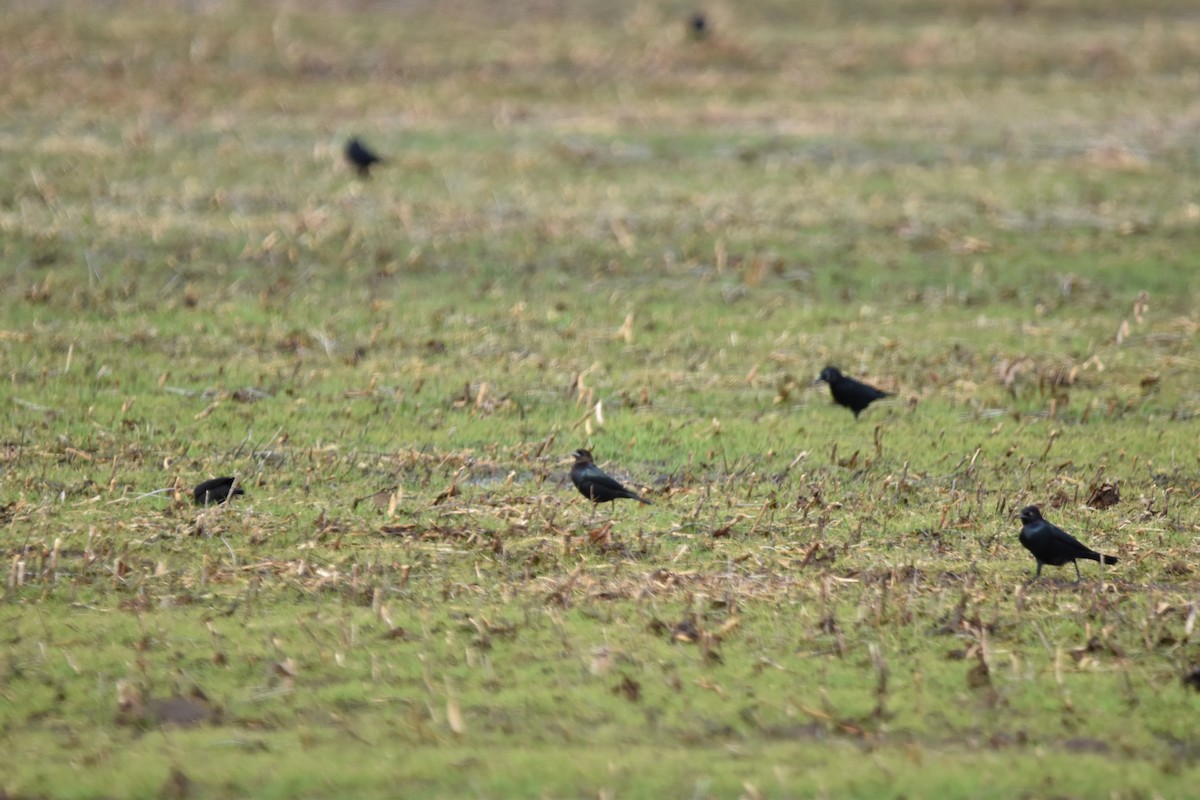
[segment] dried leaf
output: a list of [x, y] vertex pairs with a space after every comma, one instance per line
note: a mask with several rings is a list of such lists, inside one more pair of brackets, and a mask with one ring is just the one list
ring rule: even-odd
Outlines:
[[450, 483], [452, 484], [436, 496], [432, 504], [435, 506], [439, 505], [448, 499], [457, 495], [458, 493], [458, 489], [456, 483]]
[[597, 528], [593, 529], [588, 532], [588, 537], [590, 542], [595, 545], [606, 545], [611, 543], [612, 522], [607, 522]]
[[116, 683], [117, 697], [117, 713], [116, 720], [118, 724], [139, 724], [147, 718], [141, 691], [139, 687], [131, 681], [121, 680]]
[[623, 324], [616, 334], [621, 339], [627, 344], [631, 344], [633, 340], [634, 324], [634, 314], [631, 312], [626, 316]]
[[447, 705], [446, 709], [448, 725], [453, 733], [460, 736], [464, 734], [466, 729], [464, 716], [457, 698], [451, 697], [447, 699]]
[[675, 626], [672, 630], [672, 635], [674, 640], [687, 643], [691, 643], [698, 640], [700, 636], [700, 632], [694, 620], [689, 618], [682, 621]]
[[610, 669], [613, 663], [613, 653], [606, 647], [600, 647], [593, 651], [589, 670], [592, 675], [597, 676], [604, 674]]
[[1104, 482], [1097, 485], [1093, 486], [1086, 504], [1090, 507], [1096, 509], [1107, 509], [1117, 504], [1120, 500], [1119, 490], [1115, 483]]
[[723, 698], [727, 697], [727, 693], [720, 685], [709, 679], [704, 677], [696, 679], [695, 685], [702, 689], [714, 692], [714, 693]]
[[613, 687], [613, 693], [624, 697], [631, 702], [638, 702], [640, 699], [640, 684], [626, 675], [622, 679], [620, 683]]
[[277, 682], [289, 689], [294, 688], [297, 669], [295, 662], [291, 658], [287, 658], [282, 661], [274, 662], [271, 666], [269, 672], [270, 681], [273, 683]]
[[191, 781], [178, 767], [173, 767], [158, 793], [160, 800], [184, 800], [191, 795]]
[[731, 616], [718, 628], [712, 632], [713, 638], [719, 641], [722, 640], [728, 635], [738, 628], [740, 624], [740, 616]]
[[991, 686], [990, 672], [989, 668], [985, 660], [981, 657], [976, 664], [968, 672], [966, 677], [968, 686], [972, 689], [979, 689]]

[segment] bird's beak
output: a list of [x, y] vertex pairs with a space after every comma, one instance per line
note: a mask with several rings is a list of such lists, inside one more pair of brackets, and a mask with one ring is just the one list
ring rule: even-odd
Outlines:
[[811, 385], [815, 386], [824, 382], [825, 382], [824, 378], [820, 377], [818, 377], [813, 381]]

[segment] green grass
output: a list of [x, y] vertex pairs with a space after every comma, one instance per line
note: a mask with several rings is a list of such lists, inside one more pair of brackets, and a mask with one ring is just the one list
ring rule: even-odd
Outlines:
[[[1195, 636], [1200, 482], [1195, 71], [1200, 45], [1186, 4], [1165, 1], [1137, 14], [1111, 4], [857, 3], [712, 7], [713, 41], [688, 41], [683, 4], [477, 4], [166, 8], [123, 1], [100, 9], [19, 8], [5, 15], [0, 166], [0, 536], [4, 598], [0, 606], [0, 790], [9, 797], [1189, 797], [1197, 777], [1199, 695], [1180, 680], [1200, 664]], [[1034, 584], [1012, 512], [1029, 503], [1120, 563], [1072, 585], [1069, 566]], [[567, 454], [581, 445], [655, 504], [593, 513], [566, 480]], [[810, 382], [827, 363], [898, 393], [855, 420]], [[369, 183], [354, 180], [339, 151], [353, 132], [390, 157]], [[248, 493], [226, 509], [194, 509], [191, 486], [236, 473]], [[1107, 480], [1121, 491], [1116, 507], [1089, 509], [1091, 491]], [[172, 725], [171, 697], [207, 719]]]

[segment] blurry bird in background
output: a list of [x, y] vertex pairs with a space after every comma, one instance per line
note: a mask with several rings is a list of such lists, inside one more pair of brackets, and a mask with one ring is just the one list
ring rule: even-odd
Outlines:
[[570, 471], [570, 478], [581, 494], [596, 504], [613, 501], [617, 499], [632, 499], [644, 504], [652, 504], [649, 500], [628, 489], [596, 466], [590, 451], [581, 448], [573, 452], [575, 460]]
[[344, 150], [345, 159], [356, 169], [359, 176], [363, 178], [369, 178], [372, 165], [384, 162], [384, 159], [371, 150], [358, 137], [352, 137], [346, 144]]
[[856, 417], [874, 401], [891, 396], [891, 393], [883, 391], [844, 375], [835, 367], [827, 366], [817, 378], [816, 383], [824, 382], [828, 384], [835, 403], [851, 410]]

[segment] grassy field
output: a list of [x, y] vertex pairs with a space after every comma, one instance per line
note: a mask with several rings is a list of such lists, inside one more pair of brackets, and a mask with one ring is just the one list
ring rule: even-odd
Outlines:
[[[17, 3], [0, 18], [0, 527], [0, 798], [382, 798], [1191, 797], [1200, 778], [1200, 696], [1182, 678], [1200, 667], [1200, 352], [1200, 21], [1190, 3], [1123, 4], [1074, 0], [729, 4], [709, 5], [710, 37], [687, 35], [688, 3], [432, 2], [115, 3]], [[1047, 570], [1037, 583], [1013, 513], [1027, 503], [1121, 563]], [[579, 446], [655, 502], [594, 512], [566, 479], [570, 452]], [[855, 419], [811, 381], [829, 363], [897, 394]], [[201, 479], [233, 473], [247, 492], [225, 508], [196, 509], [189, 492]], [[355, 133], [390, 159], [363, 182], [341, 161], [341, 145]]]

